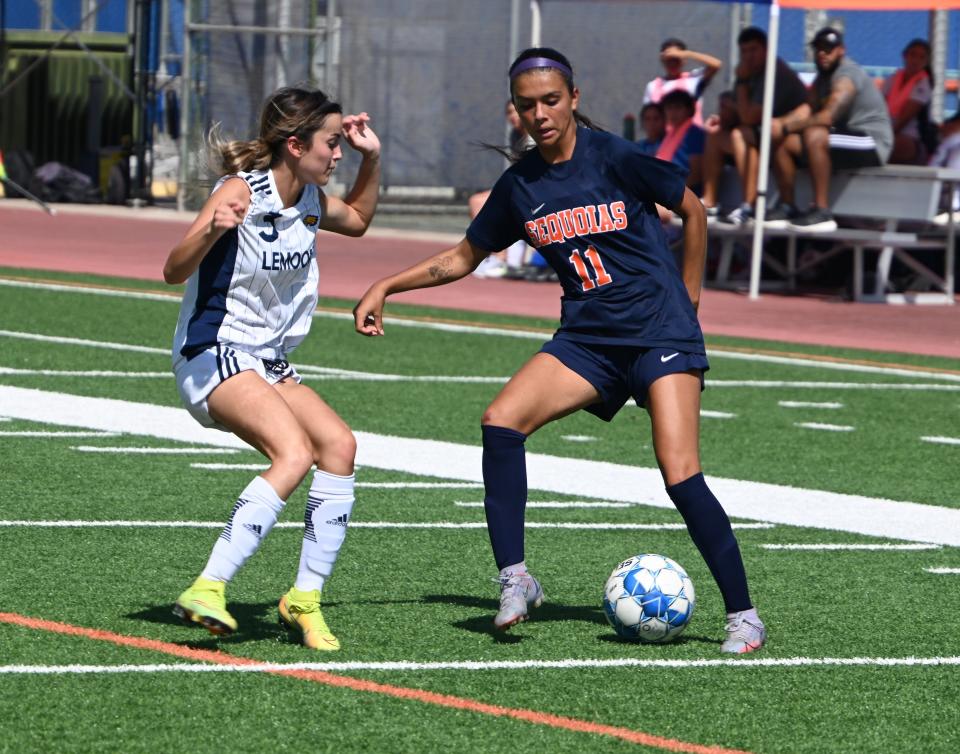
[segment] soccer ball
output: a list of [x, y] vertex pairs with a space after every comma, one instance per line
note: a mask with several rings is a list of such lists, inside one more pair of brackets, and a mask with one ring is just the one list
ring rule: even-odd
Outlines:
[[685, 628], [693, 614], [695, 602], [694, 587], [685, 570], [672, 559], [656, 554], [641, 554], [627, 559], [616, 566], [606, 583], [603, 600], [606, 617], [619, 636], [646, 643], [664, 643], [676, 638]]

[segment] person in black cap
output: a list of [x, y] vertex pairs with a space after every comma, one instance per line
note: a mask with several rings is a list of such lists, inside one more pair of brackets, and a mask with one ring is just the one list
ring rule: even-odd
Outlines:
[[788, 225], [799, 230], [830, 232], [837, 229], [837, 225], [828, 207], [829, 186], [832, 169], [877, 166], [887, 163], [893, 144], [893, 133], [885, 101], [872, 79], [862, 68], [846, 55], [842, 33], [831, 27], [824, 27], [817, 32], [811, 41], [818, 73], [810, 89], [811, 115], [792, 114], [771, 123], [773, 140], [781, 142], [774, 154], [774, 166], [781, 192], [781, 201], [794, 206], [794, 186], [798, 162], [805, 161], [810, 171], [815, 202], [809, 210], [793, 218]]
[[[683, 41], [675, 38], [668, 38], [662, 42], [660, 49], [660, 59], [665, 71], [664, 76], [654, 78], [646, 85], [642, 104], [659, 103], [665, 95], [678, 88], [687, 92], [696, 100], [696, 111], [694, 121], [698, 126], [703, 126], [702, 111], [700, 97], [707, 86], [722, 66], [722, 61], [715, 57], [705, 53], [689, 50]], [[703, 66], [689, 71], [682, 70], [686, 61], [692, 61]]]

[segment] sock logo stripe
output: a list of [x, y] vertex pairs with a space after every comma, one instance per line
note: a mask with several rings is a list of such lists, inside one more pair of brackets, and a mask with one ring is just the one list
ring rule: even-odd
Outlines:
[[316, 543], [316, 534], [313, 519], [313, 515], [315, 511], [323, 502], [316, 498], [308, 497], [308, 501], [306, 506], [304, 518], [304, 539], [311, 541]]
[[242, 506], [248, 502], [248, 501], [240, 497], [235, 504], [232, 510], [227, 523], [219, 538], [225, 539], [225, 541], [230, 542], [231, 540], [233, 526], [236, 515]]

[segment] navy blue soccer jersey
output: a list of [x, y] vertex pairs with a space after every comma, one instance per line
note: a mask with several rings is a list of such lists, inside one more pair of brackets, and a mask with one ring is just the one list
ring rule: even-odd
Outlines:
[[467, 239], [482, 250], [497, 251], [523, 239], [539, 250], [558, 275], [563, 288], [561, 324], [555, 337], [589, 343], [671, 348], [693, 353], [705, 353], [702, 333], [694, 309], [658, 217], [655, 204], [673, 208], [681, 203], [685, 187], [685, 173], [672, 164], [643, 154], [637, 145], [605, 132], [579, 128], [573, 158], [550, 166], [534, 148], [500, 177], [482, 209], [467, 230]]

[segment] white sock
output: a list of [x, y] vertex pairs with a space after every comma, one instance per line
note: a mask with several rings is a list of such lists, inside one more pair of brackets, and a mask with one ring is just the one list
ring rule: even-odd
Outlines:
[[309, 493], [304, 519], [305, 527], [300, 562], [295, 586], [299, 591], [322, 590], [325, 582], [330, 576], [346, 534], [347, 526], [354, 502], [354, 475], [340, 476], [316, 469]]
[[524, 561], [519, 562], [521, 563], [507, 566], [500, 570], [500, 576], [502, 577], [512, 575], [519, 575], [521, 576], [528, 575], [527, 568]]
[[285, 504], [270, 484], [261, 476], [257, 476], [244, 489], [234, 507], [229, 520], [215, 545], [201, 576], [207, 579], [226, 582], [230, 581], [237, 571], [256, 550], [272, 528]]
[[759, 622], [759, 617], [755, 607], [751, 607], [750, 609], [743, 611], [727, 614], [727, 619], [731, 620], [739, 616], [748, 622], [755, 624]]

